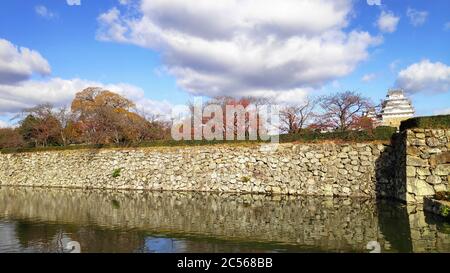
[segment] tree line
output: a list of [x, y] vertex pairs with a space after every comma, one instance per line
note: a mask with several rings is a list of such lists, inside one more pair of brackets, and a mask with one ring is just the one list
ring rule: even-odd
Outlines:
[[362, 130], [369, 131], [373, 129], [376, 125], [373, 118], [370, 114], [376, 115], [377, 109], [381, 106], [375, 106], [370, 99], [366, 98], [355, 92], [348, 91], [314, 98], [308, 97], [299, 105], [293, 105], [284, 107], [280, 112], [281, 130], [288, 133], [298, 133], [302, 131], [329, 132], [335, 131], [342, 132], [353, 130]]
[[65, 107], [55, 110], [51, 104], [44, 104], [24, 110], [20, 117], [17, 128], [8, 128], [0, 129], [0, 148], [31, 147], [62, 146], [77, 144], [112, 144], [139, 143], [145, 141], [161, 140], [166, 139], [170, 136], [169, 126], [165, 122], [159, 121], [153, 116], [148, 116], [136, 110], [136, 105], [131, 101], [113, 92], [99, 88], [88, 88], [76, 94], [70, 108]]
[[[20, 119], [17, 127], [0, 129], [0, 148], [42, 147], [51, 146], [62, 146], [84, 144], [111, 144], [122, 145], [171, 139], [171, 122], [158, 120], [155, 116], [146, 114], [137, 110], [135, 103], [120, 95], [100, 88], [90, 87], [76, 94], [70, 108], [66, 107], [56, 109], [50, 104], [44, 104], [24, 110], [16, 119]], [[280, 130], [285, 133], [296, 134], [306, 131], [313, 131], [317, 132], [330, 131], [371, 130], [374, 126], [372, 119], [366, 116], [374, 107], [370, 100], [354, 92], [344, 92], [325, 96], [305, 99], [302, 104], [285, 106], [280, 111]], [[205, 104], [214, 103], [224, 108], [228, 105], [241, 105], [245, 107], [251, 104], [256, 105], [271, 104], [270, 99], [215, 97]], [[208, 119], [201, 121], [206, 123]], [[231, 129], [226, 127], [224, 131]]]

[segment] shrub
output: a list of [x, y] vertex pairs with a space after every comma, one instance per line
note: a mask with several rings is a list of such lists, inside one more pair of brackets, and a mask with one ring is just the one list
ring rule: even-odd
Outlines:
[[7, 148], [18, 147], [22, 147], [26, 144], [25, 143], [22, 137], [18, 132], [17, 130], [10, 128], [3, 128], [1, 129], [0, 130], [0, 149]]
[[356, 142], [361, 141], [388, 140], [389, 140], [396, 131], [396, 127], [390, 127], [385, 126], [376, 128], [373, 132], [363, 131], [345, 131], [327, 132], [323, 133], [311, 131], [302, 131], [296, 134], [290, 134], [280, 135], [280, 142], [306, 141], [305, 142], [321, 140], [331, 140], [354, 141]]
[[134, 148], [157, 147], [171, 147], [194, 146], [216, 145], [221, 144], [241, 144], [260, 143], [264, 142], [260, 140], [256, 141], [236, 141], [216, 140], [212, 141], [202, 140], [187, 140], [183, 141], [167, 140], [153, 140], [155, 141], [150, 141], [138, 143], [118, 144], [74, 144], [67, 146], [57, 146], [35, 147], [21, 148], [17, 147], [11, 148], [6, 148], [0, 149], [0, 153], [6, 154], [32, 152], [60, 151], [71, 150], [97, 149], [106, 148]]
[[446, 201], [450, 201], [450, 192], [440, 191], [442, 192], [436, 192], [435, 197], [436, 200]]
[[419, 128], [430, 129], [445, 129], [450, 128], [450, 115], [440, 115], [440, 116], [418, 117], [412, 118], [401, 122], [400, 130], [403, 131], [407, 129]]
[[397, 132], [397, 128], [396, 127], [384, 126], [380, 126], [376, 128], [375, 128], [373, 132], [374, 136], [375, 139], [380, 140], [387, 140], [391, 138], [393, 134], [394, 134]]
[[246, 183], [250, 182], [251, 178], [246, 176], [243, 176], [242, 178], [242, 182]]
[[[107, 148], [128, 148], [151, 147], [171, 147], [194, 146], [216, 145], [225, 144], [237, 144], [241, 145], [256, 143], [264, 143], [270, 141], [263, 141], [259, 140], [255, 141], [237, 141], [215, 140], [211, 141], [203, 140], [187, 140], [183, 141], [167, 140], [156, 140], [147, 142], [124, 144], [81, 144], [65, 146], [54, 146], [27, 148], [16, 147], [0, 149], [0, 152], [4, 154], [13, 153], [36, 152], [72, 150], [94, 149]], [[306, 142], [310, 142], [326, 140], [336, 140], [348, 142], [373, 141], [376, 140], [389, 140], [393, 132], [395, 132], [396, 128], [383, 126], [374, 129], [373, 132], [363, 131], [343, 131], [321, 133], [319, 132], [308, 130], [303, 130], [298, 133], [280, 135], [280, 142], [283, 143], [298, 141]]]
[[117, 170], [116, 168], [113, 172], [112, 177], [115, 178], [119, 177], [121, 173], [121, 170], [123, 169], [119, 168]]

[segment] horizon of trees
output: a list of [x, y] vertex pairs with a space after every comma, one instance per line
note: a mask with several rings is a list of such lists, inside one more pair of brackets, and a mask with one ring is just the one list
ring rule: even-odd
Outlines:
[[[43, 104], [23, 110], [21, 114], [15, 117], [19, 121], [17, 126], [13, 128], [0, 128], [0, 148], [42, 147], [51, 146], [63, 146], [85, 144], [111, 144], [122, 145], [171, 139], [171, 122], [158, 120], [154, 117], [149, 117], [137, 110], [135, 103], [120, 95], [110, 91], [94, 87], [89, 87], [77, 93], [70, 107], [55, 108], [50, 104]], [[280, 112], [280, 130], [285, 133], [295, 134], [305, 131], [339, 131], [360, 130], [371, 131], [374, 126], [372, 119], [365, 115], [375, 107], [370, 100], [355, 92], [348, 91], [314, 98], [310, 97], [306, 98], [302, 104], [284, 106]], [[256, 106], [273, 103], [270, 99], [250, 98], [236, 98], [223, 96], [212, 98], [205, 105], [214, 103], [224, 109], [229, 105], [246, 107], [251, 104]], [[231, 132], [236, 135], [237, 126], [245, 126], [246, 137], [255, 125], [250, 123], [246, 112], [245, 124], [236, 124], [239, 113], [235, 113], [233, 128], [223, 128], [224, 134]], [[201, 119], [202, 124], [206, 125], [213, 117]], [[230, 118], [224, 115], [223, 120]], [[191, 111], [193, 104], [189, 104]], [[257, 122], [259, 126], [259, 116]]]

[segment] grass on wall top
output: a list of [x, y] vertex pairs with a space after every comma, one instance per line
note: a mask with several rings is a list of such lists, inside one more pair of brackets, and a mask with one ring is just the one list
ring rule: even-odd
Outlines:
[[[373, 132], [361, 131], [331, 132], [323, 133], [307, 131], [300, 133], [280, 135], [280, 143], [304, 142], [305, 143], [318, 143], [328, 141], [343, 143], [374, 142], [375, 141], [389, 141], [392, 136], [396, 131], [395, 127], [380, 126], [372, 131]], [[135, 144], [113, 145], [115, 144], [101, 145], [84, 145], [54, 146], [26, 148], [5, 148], [0, 150], [4, 154], [34, 152], [56, 151], [69, 150], [93, 149], [116, 148], [128, 148], [151, 147], [172, 147], [195, 146], [216, 145], [220, 144], [235, 145], [251, 145], [270, 141], [215, 141], [199, 140], [185, 141], [163, 140], [157, 140], [159, 141], [146, 142]]]
[[401, 122], [400, 131], [403, 131], [407, 129], [412, 129], [416, 128], [423, 129], [450, 129], [450, 115], [440, 115], [438, 116], [416, 117]]

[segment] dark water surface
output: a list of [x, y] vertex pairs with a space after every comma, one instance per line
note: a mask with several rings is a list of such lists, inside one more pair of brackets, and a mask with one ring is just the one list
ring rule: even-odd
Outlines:
[[421, 211], [420, 207], [408, 206], [393, 202], [364, 199], [314, 197], [295, 197], [194, 193], [84, 190], [60, 189], [16, 188], [0, 187], [0, 252], [60, 252], [69, 241], [80, 242], [82, 252], [309, 252], [366, 252], [367, 242], [376, 241], [380, 243], [382, 252], [450, 252], [450, 225], [439, 218]]

